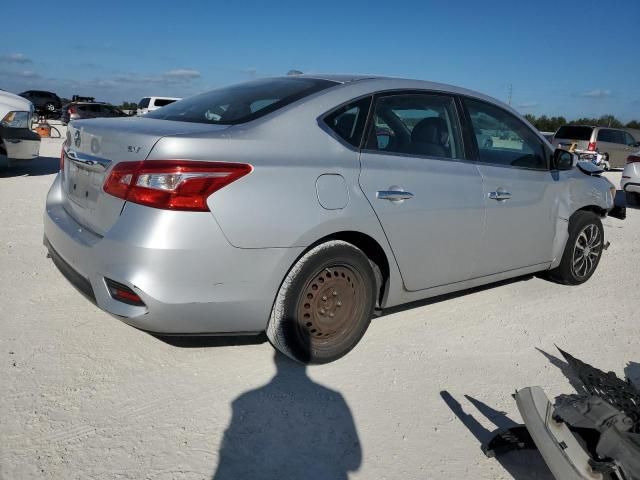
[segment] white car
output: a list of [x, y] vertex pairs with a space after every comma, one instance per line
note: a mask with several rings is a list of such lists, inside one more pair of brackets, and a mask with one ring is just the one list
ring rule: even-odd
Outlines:
[[138, 106], [137, 115], [144, 115], [147, 113], [180, 100], [182, 98], [166, 97], [145, 97], [140, 100]]
[[0, 165], [12, 166], [19, 161], [31, 160], [37, 157], [39, 153], [40, 137], [30, 129], [34, 107], [32, 103], [24, 98], [8, 92], [0, 90]]
[[627, 161], [622, 174], [621, 185], [621, 189], [626, 193], [627, 197], [632, 199], [636, 205], [640, 205], [640, 151], [627, 157]]

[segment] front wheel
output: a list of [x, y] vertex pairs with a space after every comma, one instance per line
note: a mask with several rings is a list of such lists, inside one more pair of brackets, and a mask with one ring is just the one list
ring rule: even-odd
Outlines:
[[277, 350], [302, 363], [327, 363], [338, 359], [352, 350], [365, 333], [372, 317], [375, 300], [376, 282], [373, 269], [367, 256], [358, 248], [347, 242], [335, 240], [318, 245], [305, 254], [292, 268], [283, 282], [276, 299], [266, 331], [268, 339]]
[[552, 279], [561, 283], [572, 285], [577, 285], [586, 282], [594, 273], [598, 265], [604, 249], [604, 231], [601, 220], [595, 213], [587, 211], [578, 211], [571, 218], [569, 224], [569, 236], [560, 265], [549, 273]]

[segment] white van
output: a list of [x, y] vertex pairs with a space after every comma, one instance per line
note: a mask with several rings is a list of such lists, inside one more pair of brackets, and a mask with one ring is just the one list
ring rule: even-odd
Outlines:
[[181, 100], [181, 98], [163, 97], [145, 97], [140, 100], [138, 106], [137, 115], [143, 115], [149, 112], [170, 104], [176, 101]]

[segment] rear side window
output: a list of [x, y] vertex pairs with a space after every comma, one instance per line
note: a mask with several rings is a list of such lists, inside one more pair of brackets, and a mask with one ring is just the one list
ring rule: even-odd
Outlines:
[[385, 152], [418, 155], [435, 158], [463, 158], [461, 146], [459, 126], [453, 97], [434, 94], [415, 94], [397, 94], [381, 97], [377, 99], [366, 148]]
[[148, 97], [142, 98], [138, 105], [138, 108], [142, 109], [147, 108], [148, 108], [150, 100], [150, 98]]
[[325, 124], [341, 138], [346, 142], [359, 149], [365, 125], [371, 102], [371, 97], [367, 97], [356, 101], [342, 107], [328, 115], [324, 120]]
[[559, 128], [554, 137], [558, 139], [565, 139], [586, 141], [590, 141], [593, 129], [592, 127], [567, 125]]
[[540, 170], [547, 170], [547, 163], [543, 143], [525, 124], [512, 114], [496, 106], [483, 102], [465, 98], [464, 102], [467, 109], [479, 151], [479, 161], [484, 163]]
[[175, 102], [177, 100], [169, 99], [155, 99], [154, 104], [154, 106], [158, 107], [162, 107], [170, 104]]
[[606, 129], [599, 129], [597, 140], [600, 141], [621, 144], [626, 144], [626, 140], [623, 132], [618, 130]]
[[253, 81], [221, 88], [182, 100], [150, 113], [148, 117], [153, 118], [188, 122], [230, 125], [244, 123], [258, 118], [312, 94], [328, 88], [338, 83], [326, 80], [297, 77], [265, 79]]

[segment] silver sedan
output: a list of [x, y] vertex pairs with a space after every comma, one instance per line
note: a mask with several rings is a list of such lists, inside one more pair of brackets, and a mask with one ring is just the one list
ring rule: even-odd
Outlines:
[[259, 80], [219, 89], [180, 101], [139, 118], [72, 121], [61, 157], [61, 168], [48, 195], [44, 220], [45, 246], [59, 269], [77, 288], [102, 309], [136, 328], [163, 334], [246, 334], [264, 331], [277, 349], [302, 362], [325, 363], [341, 357], [358, 344], [376, 310], [544, 270], [554, 280], [569, 284], [584, 283], [595, 271], [605, 246], [601, 219], [612, 211], [614, 186], [595, 172], [578, 168], [572, 153], [556, 150], [513, 109], [480, 93], [437, 83], [376, 77], [300, 75]]

